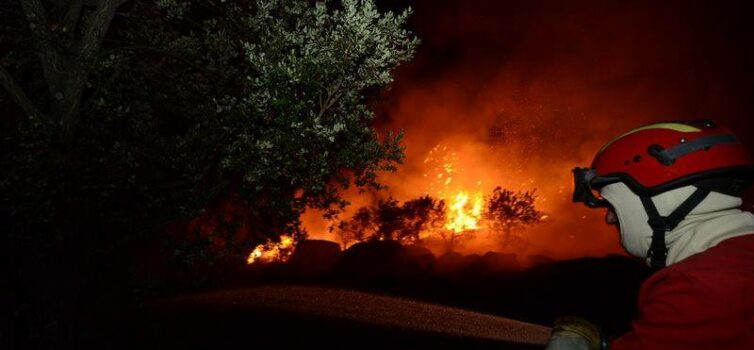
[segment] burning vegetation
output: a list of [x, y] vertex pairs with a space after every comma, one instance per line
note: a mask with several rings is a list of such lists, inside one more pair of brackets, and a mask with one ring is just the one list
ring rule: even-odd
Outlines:
[[496, 187], [491, 194], [486, 196], [479, 193], [470, 194], [464, 191], [459, 192], [447, 200], [425, 196], [404, 202], [402, 205], [392, 198], [381, 201], [374, 207], [361, 207], [350, 220], [341, 221], [336, 229], [344, 247], [360, 242], [371, 240], [396, 240], [408, 244], [430, 244], [441, 242], [445, 250], [453, 250], [462, 241], [481, 236], [498, 238], [504, 245], [515, 230], [542, 222], [548, 217], [534, 207], [537, 196], [534, 191], [516, 192]]
[[[497, 241], [500, 245], [519, 246], [526, 241], [525, 237], [512, 235], [526, 227], [543, 222], [549, 217], [537, 208], [538, 195], [535, 190], [523, 190], [515, 191], [498, 186], [486, 194], [481, 190], [482, 180], [473, 181], [473, 189], [457, 189], [462, 181], [454, 183], [454, 179], [466, 175], [458, 165], [458, 154], [445, 146], [438, 146], [432, 149], [424, 163], [435, 175], [425, 174], [424, 178], [429, 179], [425, 194], [416, 198], [400, 201], [392, 197], [377, 200], [375, 204], [361, 206], [343, 216], [348, 218], [330, 222], [329, 229], [344, 250], [357, 243], [372, 241], [397, 241], [405, 245], [414, 244], [429, 247], [437, 251], [451, 251], [471, 240], [481, 238]], [[249, 264], [287, 261], [299, 240], [284, 234], [278, 242], [270, 241], [255, 247], [246, 260]]]
[[[463, 241], [482, 236], [499, 240], [503, 244], [513, 244], [512, 231], [543, 222], [548, 217], [534, 207], [537, 196], [534, 191], [516, 192], [496, 187], [489, 196], [483, 196], [480, 192], [470, 195], [465, 192], [458, 192], [448, 203], [443, 199], [425, 196], [400, 203], [392, 198], [381, 200], [374, 206], [359, 208], [350, 219], [340, 221], [333, 229], [336, 233], [343, 249], [360, 242], [393, 240], [406, 244], [414, 244], [436, 246], [440, 244], [444, 250], [453, 250]], [[270, 241], [257, 246], [248, 254], [247, 264], [278, 262], [286, 262], [292, 254], [298, 241], [293, 236], [282, 235], [279, 242]]]
[[269, 241], [267, 243], [258, 245], [249, 254], [247, 258], [247, 264], [253, 264], [257, 262], [263, 262], [267, 263], [272, 262], [286, 262], [294, 250], [296, 241], [293, 236], [287, 235], [282, 235], [279, 242]]
[[480, 229], [479, 222], [481, 219], [484, 200], [481, 193], [475, 193], [472, 198], [467, 192], [461, 191], [454, 196], [453, 201], [447, 214], [448, 218], [444, 228], [454, 233], [460, 233], [464, 231]]

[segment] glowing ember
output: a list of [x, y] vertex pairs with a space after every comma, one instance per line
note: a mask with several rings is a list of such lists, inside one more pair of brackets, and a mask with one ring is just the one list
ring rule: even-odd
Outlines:
[[282, 235], [279, 242], [268, 241], [267, 243], [258, 245], [248, 256], [246, 264], [278, 262], [286, 262], [290, 257], [294, 250], [296, 241], [292, 236]]
[[475, 230], [481, 228], [479, 224], [482, 217], [482, 213], [484, 206], [484, 198], [482, 194], [477, 191], [471, 199], [467, 192], [463, 191], [457, 193], [450, 203], [447, 213], [447, 219], [445, 228], [456, 233], [469, 230]]

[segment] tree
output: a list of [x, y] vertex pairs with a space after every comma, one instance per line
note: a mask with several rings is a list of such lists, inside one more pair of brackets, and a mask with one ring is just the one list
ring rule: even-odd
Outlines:
[[353, 242], [362, 242], [370, 240], [396, 240], [406, 244], [418, 243], [424, 238], [423, 234], [431, 234], [444, 229], [445, 213], [445, 204], [443, 200], [437, 200], [429, 196], [423, 196], [418, 198], [407, 201], [402, 204], [392, 198], [378, 201], [376, 206], [359, 208], [355, 214], [348, 220], [341, 221], [337, 227], [337, 232], [343, 245], [347, 246]]
[[509, 240], [513, 230], [541, 222], [543, 213], [536, 209], [535, 204], [537, 196], [535, 191], [515, 192], [500, 187], [496, 187], [487, 202], [487, 207], [485, 213], [485, 218], [491, 222], [493, 229], [503, 232], [505, 241]]
[[427, 195], [415, 199], [407, 201], [402, 205], [403, 217], [403, 227], [399, 230], [399, 236], [401, 241], [409, 243], [416, 243], [424, 238], [422, 233], [428, 234], [443, 231], [445, 222], [445, 204], [444, 200], [437, 200]]
[[[4, 28], [0, 38], [0, 103], [12, 118], [0, 133], [0, 213], [9, 241], [13, 266], [34, 266], [60, 278], [73, 278], [80, 266], [99, 266], [90, 261], [106, 261], [115, 253], [137, 246], [172, 224], [184, 222], [216, 207], [229, 198], [245, 209], [244, 225], [250, 234], [233, 245], [240, 264], [246, 249], [272, 236], [299, 230], [298, 216], [307, 207], [338, 209], [346, 203], [337, 192], [346, 185], [378, 187], [376, 172], [394, 169], [404, 154], [399, 135], [378, 135], [371, 126], [370, 97], [392, 81], [392, 69], [411, 57], [418, 40], [404, 28], [409, 11], [398, 14], [379, 11], [372, 1], [344, 0], [338, 3], [279, 0], [240, 2], [217, 0], [162, 0], [155, 2], [108, 0], [81, 1], [21, 0], [4, 2], [0, 14]], [[71, 294], [85, 289], [70, 287]]]
[[398, 234], [404, 226], [404, 213], [401, 206], [397, 203], [399, 202], [391, 197], [385, 200], [379, 200], [375, 209], [375, 218], [377, 225], [377, 230], [373, 238], [380, 240], [395, 240], [398, 238]]
[[363, 207], [357, 210], [350, 220], [341, 221], [336, 228], [337, 233], [340, 238], [343, 249], [345, 249], [352, 244], [366, 241], [374, 237], [377, 231], [377, 227], [374, 212], [371, 208]]
[[377, 238], [383, 240], [396, 240], [406, 243], [416, 243], [420, 241], [422, 232], [428, 232], [436, 229], [440, 227], [444, 221], [444, 201], [438, 201], [429, 196], [424, 196], [412, 200], [406, 201], [400, 206], [396, 200], [391, 198], [379, 201], [375, 209], [376, 214], [375, 217], [378, 227], [376, 234]]
[[[376, 172], [394, 169], [404, 156], [399, 135], [377, 135], [371, 126], [373, 114], [368, 107], [370, 94], [392, 81], [391, 70], [411, 56], [418, 41], [403, 27], [409, 11], [397, 15], [379, 12], [372, 1], [344, 0], [338, 7], [328, 2], [262, 1], [250, 5], [218, 1], [185, 1], [133, 2], [117, 13], [124, 1], [104, 0], [93, 2], [73, 1], [66, 5], [38, 0], [20, 0], [20, 6], [10, 5], [9, 23], [18, 25], [1, 38], [3, 47], [14, 47], [3, 57], [1, 75], [5, 91], [3, 101], [16, 107], [23, 117], [3, 136], [4, 146], [11, 150], [2, 160], [3, 207], [19, 222], [38, 224], [64, 220], [72, 214], [61, 208], [73, 206], [96, 217], [82, 218], [83, 224], [100, 221], [96, 226], [127, 226], [136, 221], [149, 228], [164, 226], [166, 221], [193, 217], [227, 195], [237, 195], [247, 206], [256, 241], [264, 241], [268, 235], [296, 229], [297, 219], [304, 207], [336, 209], [345, 205], [338, 189], [350, 185], [378, 187]], [[111, 207], [102, 203], [121, 202]], [[16, 40], [28, 34], [29, 40]]]
[[8, 95], [26, 115], [30, 119], [37, 122], [50, 122], [57, 123], [63, 138], [71, 137], [79, 122], [81, 115], [78, 110], [90, 73], [97, 61], [101, 46], [117, 8], [127, 0], [100, 0], [92, 3], [79, 0], [70, 1], [66, 6], [61, 4], [63, 8], [55, 8], [51, 15], [42, 0], [19, 0], [21, 13], [26, 21], [26, 26], [46, 84], [47, 91], [43, 93], [47, 108], [41, 110], [32, 98], [28, 96], [20, 85], [4, 67], [0, 65], [0, 80]]

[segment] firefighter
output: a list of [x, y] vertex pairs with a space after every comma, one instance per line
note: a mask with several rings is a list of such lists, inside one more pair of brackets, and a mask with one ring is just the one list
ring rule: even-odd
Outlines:
[[631, 332], [609, 342], [600, 335], [597, 327], [584, 320], [576, 318], [561, 318], [556, 323], [547, 350], [579, 349], [590, 350], [657, 349], [665, 350], [686, 349], [754, 349], [754, 224], [754, 214], [741, 210], [743, 189], [754, 179], [754, 163], [744, 147], [731, 132], [708, 121], [656, 123], [635, 129], [611, 141], [599, 150], [590, 168], [574, 168], [575, 187], [573, 199], [592, 208], [607, 208], [606, 223], [618, 226], [622, 246], [632, 255], [645, 260], [656, 271], [640, 288], [638, 304], [640, 317], [632, 323]]

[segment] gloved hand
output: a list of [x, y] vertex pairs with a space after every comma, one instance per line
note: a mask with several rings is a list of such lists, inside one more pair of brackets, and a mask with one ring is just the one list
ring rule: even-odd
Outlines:
[[550, 340], [545, 350], [607, 350], [607, 342], [603, 340], [599, 330], [595, 325], [583, 319], [575, 317], [559, 317], [555, 322]]

